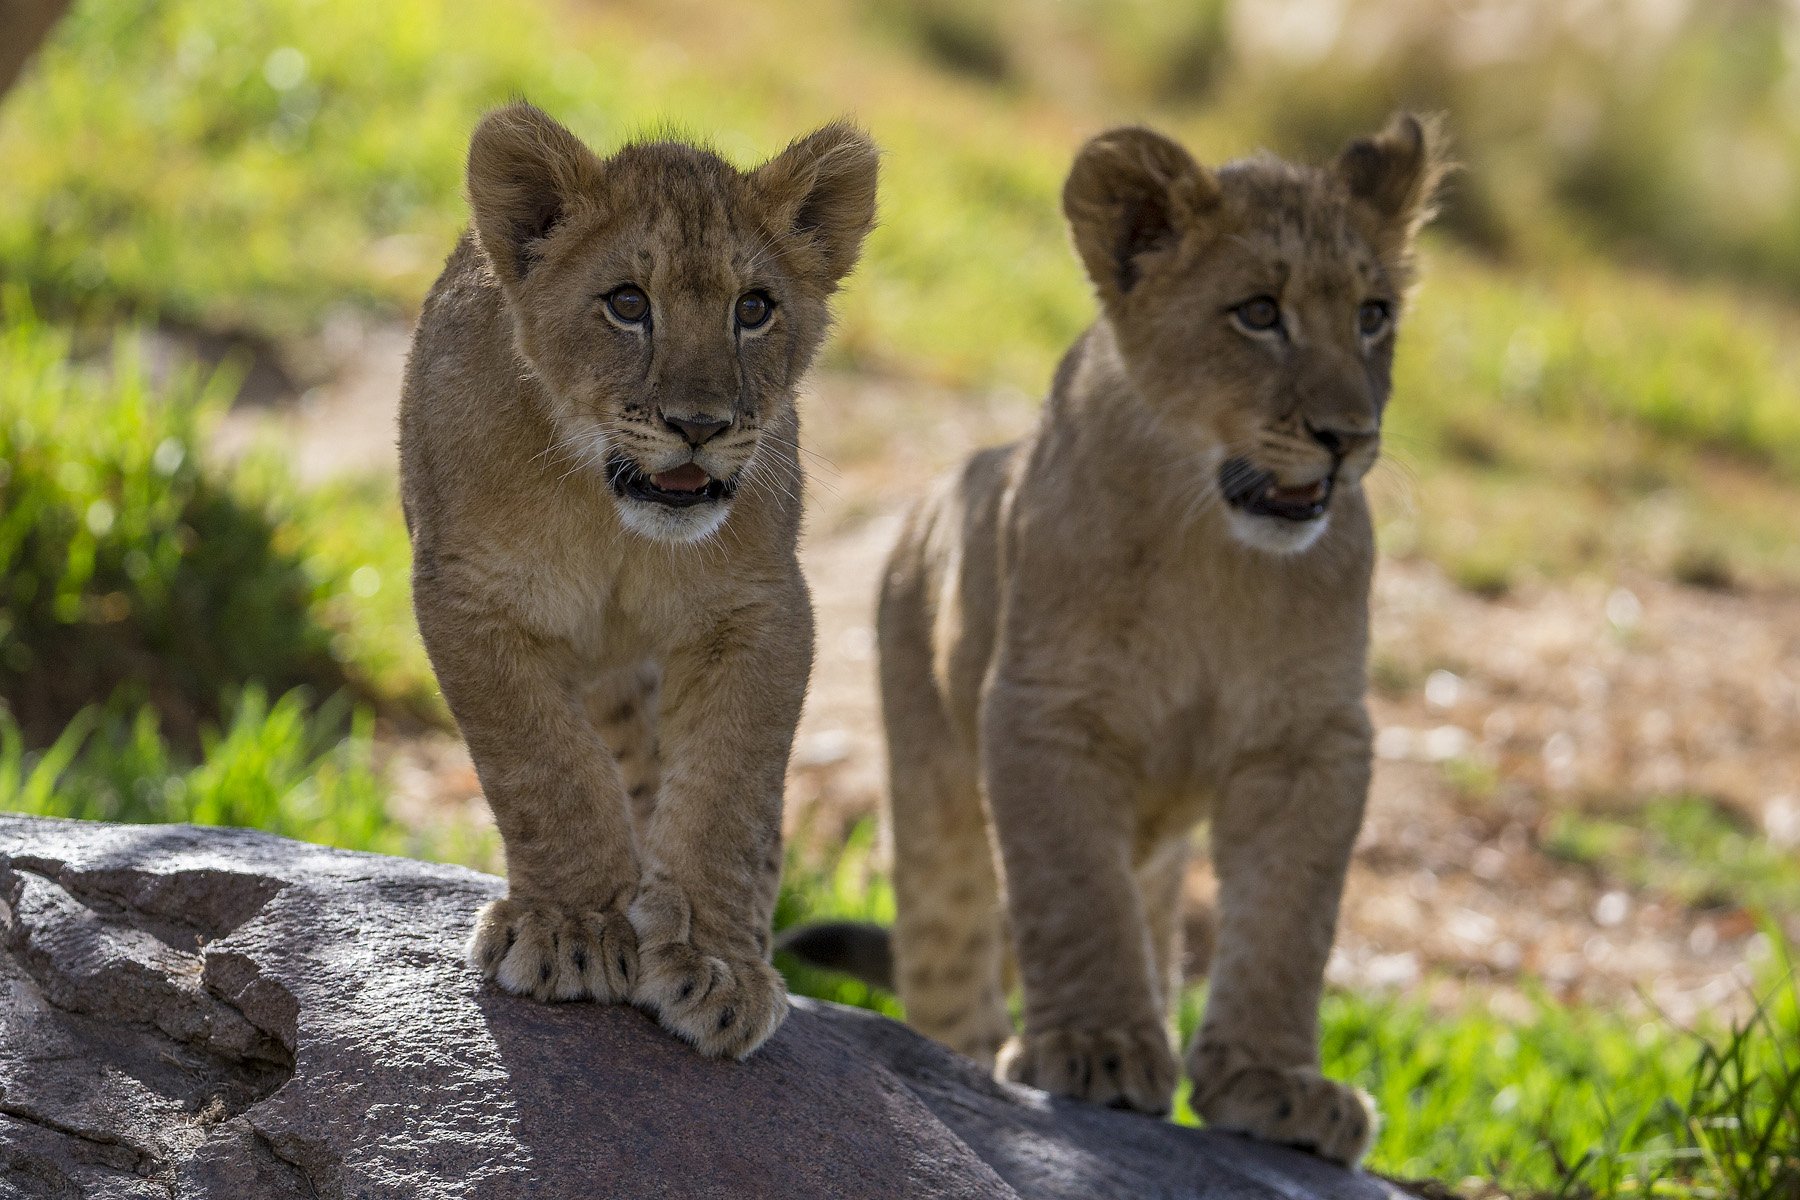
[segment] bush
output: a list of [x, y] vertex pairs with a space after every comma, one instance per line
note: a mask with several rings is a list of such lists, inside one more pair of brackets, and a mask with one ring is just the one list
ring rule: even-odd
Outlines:
[[84, 367], [70, 362], [70, 337], [39, 322], [18, 295], [0, 309], [0, 701], [29, 745], [48, 742], [95, 699], [108, 699], [115, 713], [153, 704], [162, 729], [191, 747], [203, 722], [221, 717], [220, 696], [252, 680], [280, 693], [305, 683], [325, 695], [343, 686], [346, 678], [331, 653], [331, 636], [313, 612], [322, 592], [275, 519], [200, 459], [202, 431], [223, 393], [187, 377], [156, 390], [122, 343], [109, 365]]
[[385, 803], [386, 785], [374, 767], [368, 713], [351, 714], [342, 700], [329, 701], [315, 711], [302, 691], [291, 692], [270, 705], [261, 689], [249, 688], [221, 706], [227, 714], [222, 727], [203, 726], [197, 759], [162, 736], [156, 709], [147, 706], [130, 715], [86, 709], [41, 754], [30, 753], [18, 725], [0, 712], [0, 809], [42, 816], [153, 823], [177, 821], [258, 828], [273, 833], [347, 848], [417, 854], [429, 849], [390, 816]]

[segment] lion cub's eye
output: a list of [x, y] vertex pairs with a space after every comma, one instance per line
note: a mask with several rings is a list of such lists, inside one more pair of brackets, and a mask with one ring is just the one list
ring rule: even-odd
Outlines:
[[735, 317], [739, 327], [745, 329], [755, 329], [765, 324], [772, 313], [774, 306], [772, 300], [762, 291], [750, 291], [739, 297], [735, 306]]
[[1252, 332], [1266, 332], [1279, 329], [1282, 322], [1281, 311], [1278, 303], [1270, 296], [1257, 296], [1238, 305], [1231, 311], [1241, 327]]
[[638, 324], [649, 315], [650, 303], [644, 292], [635, 285], [625, 284], [607, 294], [605, 298], [608, 309], [614, 317], [626, 324]]
[[1358, 325], [1360, 333], [1365, 337], [1373, 337], [1379, 334], [1385, 329], [1391, 318], [1391, 306], [1384, 300], [1368, 300], [1360, 306], [1358, 316]]

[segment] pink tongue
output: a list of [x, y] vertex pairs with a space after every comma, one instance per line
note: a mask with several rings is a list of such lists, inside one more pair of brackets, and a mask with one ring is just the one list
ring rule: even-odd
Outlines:
[[1274, 487], [1269, 490], [1270, 497], [1283, 502], [1315, 502], [1323, 497], [1324, 491], [1323, 480], [1307, 485], [1292, 487]]
[[680, 467], [653, 475], [651, 479], [652, 484], [661, 490], [686, 492], [697, 491], [705, 487], [712, 480], [706, 471], [692, 462]]

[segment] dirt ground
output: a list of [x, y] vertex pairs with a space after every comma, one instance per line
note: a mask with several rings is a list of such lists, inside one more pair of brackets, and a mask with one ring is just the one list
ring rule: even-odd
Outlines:
[[[1563, 811], [1631, 816], [1654, 797], [1703, 796], [1749, 835], [1800, 857], [1800, 596], [1705, 590], [1649, 577], [1532, 584], [1496, 600], [1462, 591], [1431, 563], [1386, 558], [1377, 575], [1372, 662], [1378, 762], [1367, 821], [1356, 857], [1329, 977], [1347, 987], [1402, 990], [1448, 1004], [1474, 986], [1502, 1013], [1536, 987], [1572, 1001], [1653, 1006], [1676, 1019], [1746, 1008], [1755, 965], [1770, 949], [1753, 916], [1727, 899], [1683, 900], [1654, 875], [1554, 854], [1547, 831]], [[819, 619], [817, 665], [792, 764], [789, 832], [822, 847], [880, 808], [885, 765], [874, 690], [873, 585], [906, 505], [930, 477], [973, 449], [1027, 429], [1036, 400], [1017, 391], [965, 394], [889, 380], [824, 375], [805, 404], [811, 492], [804, 560]], [[344, 332], [336, 378], [289, 404], [240, 408], [221, 435], [228, 444], [273, 425], [290, 444], [302, 477], [391, 468], [392, 413], [405, 343], [403, 330]], [[449, 806], [485, 820], [473, 772], [455, 739], [436, 734], [388, 747], [398, 805], [425, 821]], [[1193, 869], [1190, 931], [1196, 970], [1205, 958], [1210, 880], [1203, 863]], [[1800, 939], [1800, 913], [1778, 914], [1790, 939]]]

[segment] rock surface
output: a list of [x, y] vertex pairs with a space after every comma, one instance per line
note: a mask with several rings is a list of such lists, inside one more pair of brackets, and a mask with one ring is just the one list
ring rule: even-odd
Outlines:
[[705, 1061], [630, 1008], [534, 1004], [479, 985], [459, 954], [474, 909], [503, 883], [459, 868], [325, 849], [248, 831], [174, 826], [115, 826], [0, 815], [0, 1199], [188, 1200], [702, 1198], [1225, 1198], [1392, 1197], [1385, 1185], [1299, 1153], [1070, 1102], [994, 1082], [968, 1063], [883, 1017], [802, 1000], [771, 1043], [743, 1064]]

